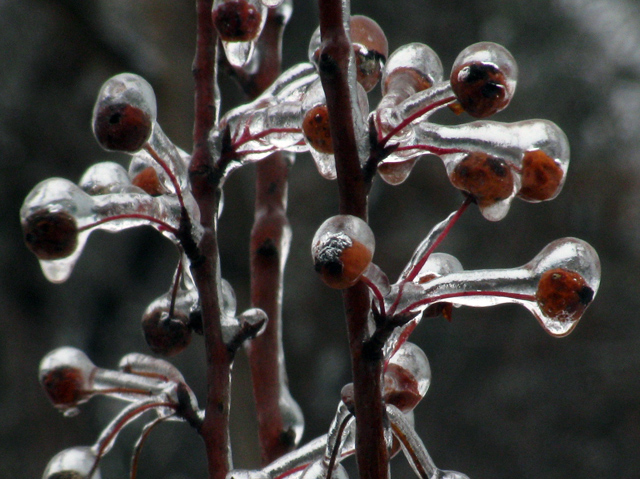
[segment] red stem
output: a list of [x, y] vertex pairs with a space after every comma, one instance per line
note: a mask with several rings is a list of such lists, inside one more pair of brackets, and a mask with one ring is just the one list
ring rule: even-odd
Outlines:
[[177, 197], [181, 207], [184, 209], [185, 207], [181, 188], [177, 179], [166, 163], [151, 146], [147, 143], [144, 148], [149, 154], [161, 167], [165, 172], [169, 178], [174, 188]]
[[[353, 50], [345, 28], [345, 23], [349, 22], [349, 12], [344, 12], [343, 0], [319, 0], [319, 7], [322, 44], [319, 57], [319, 71], [328, 106], [332, 141], [334, 148], [340, 204], [340, 213], [353, 215], [367, 220], [367, 186], [360, 163], [359, 152], [354, 126], [350, 82], [355, 81], [355, 73], [349, 71]], [[384, 407], [381, 395], [382, 361], [378, 355], [364, 354], [363, 350], [369, 337], [367, 328], [370, 305], [368, 288], [362, 281], [343, 292], [351, 355], [351, 360], [354, 388], [354, 401], [356, 421], [356, 456], [361, 479], [385, 479], [388, 475], [388, 455], [384, 438]]]
[[431, 246], [419, 261], [414, 266], [406, 278], [403, 282], [409, 282], [413, 281], [431, 255], [446, 237], [452, 228], [467, 208], [473, 201], [471, 196], [468, 196], [443, 230]]
[[[250, 243], [251, 279], [251, 304], [264, 310], [269, 318], [265, 331], [258, 337], [249, 342], [247, 349], [251, 372], [258, 424], [262, 466], [266, 465], [295, 448], [295, 434], [284, 421], [280, 407], [281, 394], [287, 383], [286, 372], [282, 361], [284, 356], [282, 341], [282, 289], [284, 266], [287, 258], [290, 229], [286, 214], [287, 202], [287, 183], [290, 161], [286, 154], [276, 153], [256, 164], [256, 185], [255, 214]], [[281, 71], [281, 49], [282, 35], [287, 20], [278, 9], [270, 9], [266, 24], [258, 42], [256, 54], [261, 61], [255, 73], [248, 74], [242, 70], [235, 70], [237, 80], [250, 98], [255, 98], [271, 85]], [[286, 129], [276, 129], [263, 132], [249, 139], [256, 139], [275, 132], [299, 131]], [[249, 141], [243, 138], [240, 142]]]
[[411, 123], [418, 118], [435, 109], [441, 106], [456, 100], [456, 96], [452, 96], [440, 100], [433, 103], [421, 109], [409, 116], [399, 124], [391, 131], [381, 140], [381, 147], [387, 146], [385, 145], [391, 138], [405, 127]]
[[464, 292], [449, 293], [431, 297], [418, 301], [408, 306], [398, 313], [400, 315], [409, 313], [418, 306], [424, 305], [455, 298], [477, 296], [484, 296], [503, 297], [518, 300], [536, 302], [536, 296], [532, 295], [495, 291], [462, 291]]

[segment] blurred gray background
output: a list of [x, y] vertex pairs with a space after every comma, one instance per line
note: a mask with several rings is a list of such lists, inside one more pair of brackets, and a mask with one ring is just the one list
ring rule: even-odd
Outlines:
[[[548, 337], [529, 313], [516, 306], [455, 310], [452, 324], [439, 317], [422, 324], [413, 337], [432, 361], [433, 381], [429, 393], [416, 410], [417, 428], [439, 468], [459, 470], [474, 479], [521, 478], [568, 479], [588, 477], [640, 478], [640, 282], [637, 278], [640, 262], [640, 4], [634, 0], [493, 0], [367, 1], [352, 1], [352, 11], [374, 17], [387, 33], [391, 50], [411, 41], [427, 42], [439, 54], [447, 72], [460, 49], [483, 39], [503, 43], [516, 57], [521, 73], [514, 101], [495, 118], [504, 122], [543, 117], [559, 124], [571, 140], [572, 158], [565, 189], [555, 201], [536, 205], [515, 201], [507, 218], [497, 224], [485, 221], [474, 207], [465, 215], [440, 249], [457, 256], [467, 269], [521, 266], [549, 242], [563, 236], [577, 236], [596, 246], [602, 261], [602, 284], [595, 301], [575, 331], [564, 340]], [[116, 235], [94, 233], [72, 277], [64, 285], [50, 285], [22, 241], [17, 210], [34, 184], [53, 175], [77, 181], [87, 166], [102, 160], [126, 161], [125, 157], [101, 151], [91, 135], [90, 116], [96, 93], [105, 79], [125, 70], [147, 77], [158, 95], [160, 124], [177, 145], [190, 151], [195, 1], [175, 0], [0, 0], [0, 247], [0, 477], [39, 478], [50, 457], [65, 447], [91, 444], [121, 405], [100, 397], [86, 404], [77, 418], [65, 418], [52, 408], [37, 383], [37, 363], [46, 352], [63, 344], [83, 348], [97, 365], [114, 368], [122, 354], [133, 351], [147, 352], [138, 321], [148, 302], [168, 290], [176, 260], [175, 250], [152, 230], [144, 228]], [[300, 154], [291, 173], [290, 206], [293, 240], [285, 287], [285, 349], [292, 393], [303, 409], [307, 423], [304, 441], [325, 432], [350, 373], [340, 293], [326, 289], [313, 273], [308, 246], [318, 224], [337, 211], [336, 185], [319, 177], [309, 157]], [[371, 224], [377, 238], [376, 262], [394, 279], [424, 234], [460, 204], [461, 194], [450, 185], [439, 159], [425, 156], [406, 183], [393, 188], [376, 181], [371, 199]], [[227, 185], [225, 211], [220, 223], [223, 274], [235, 287], [241, 309], [248, 306], [247, 240], [252, 221], [254, 171], [249, 167], [233, 174]], [[202, 478], [205, 473], [203, 448], [197, 435], [184, 424], [164, 424], [153, 433], [143, 453], [139, 478]], [[235, 365], [232, 430], [236, 467], [257, 467], [255, 423], [244, 354], [240, 354]], [[316, 2], [294, 2], [294, 13], [285, 35], [285, 67], [306, 59], [306, 42], [318, 23]], [[127, 428], [102, 466], [104, 479], [127, 477], [129, 454], [141, 424]], [[198, 337], [175, 361], [203, 402], [203, 346]], [[234, 84], [224, 80], [224, 109], [243, 100]], [[392, 461], [396, 476], [411, 477], [403, 458]]]

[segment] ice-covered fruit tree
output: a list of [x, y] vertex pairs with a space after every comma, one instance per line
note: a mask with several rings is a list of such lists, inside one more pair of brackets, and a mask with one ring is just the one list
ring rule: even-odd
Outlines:
[[[81, 350], [63, 346], [43, 356], [38, 378], [52, 404], [68, 416], [96, 395], [105, 395], [123, 401], [121, 409], [93, 444], [66, 448], [51, 459], [43, 475], [44, 479], [99, 478], [101, 461], [126, 425], [144, 415], [147, 421], [132, 449], [131, 478], [135, 477], [142, 447], [155, 426], [164, 421], [183, 421], [205, 441], [209, 479], [328, 479], [348, 476], [340, 461], [355, 454], [361, 479], [387, 479], [390, 457], [402, 453], [420, 479], [468, 477], [460, 472], [439, 470], [414, 428], [412, 412], [428, 391], [432, 376], [426, 354], [408, 339], [423, 319], [441, 315], [451, 320], [454, 308], [516, 303], [526, 308], [549, 335], [560, 337], [570, 334], [594, 298], [600, 282], [600, 262], [592, 246], [576, 238], [561, 238], [547, 245], [525, 265], [504, 269], [466, 270], [455, 257], [437, 250], [466, 209], [477, 207], [489, 222], [504, 219], [514, 198], [530, 202], [550, 201], [560, 193], [568, 172], [569, 144], [562, 130], [550, 121], [532, 119], [507, 124], [487, 119], [508, 106], [516, 90], [518, 72], [515, 59], [502, 45], [486, 42], [473, 44], [461, 52], [446, 75], [437, 53], [422, 43], [409, 43], [390, 53], [385, 35], [373, 19], [352, 15], [347, 0], [319, 0], [319, 27], [310, 38], [308, 60], [280, 73], [280, 40], [293, 9], [289, 0], [197, 0], [197, 44], [193, 70], [195, 82], [195, 120], [191, 152], [178, 148], [160, 129], [153, 87], [137, 74], [123, 73], [106, 80], [96, 99], [92, 123], [96, 140], [105, 149], [130, 154], [128, 169], [113, 161], [92, 165], [77, 182], [52, 177], [35, 186], [19, 211], [26, 245], [37, 257], [47, 279], [60, 284], [70, 276], [91, 232], [99, 229], [114, 232], [143, 225], [151, 226], [175, 245], [180, 257], [169, 289], [143, 309], [142, 330], [151, 353], [128, 353], [113, 370], [98, 367]], [[291, 234], [286, 214], [288, 170], [295, 154], [309, 152], [321, 177], [338, 182], [339, 211], [329, 212], [309, 245], [313, 267], [326, 285], [343, 291], [353, 381], [336, 394], [337, 409], [325, 435], [300, 445], [304, 415], [288, 390], [281, 339], [282, 280]], [[393, 186], [403, 183], [419, 158], [427, 153], [441, 158], [452, 185], [463, 193], [462, 206], [431, 228], [394, 282], [375, 263], [375, 233], [367, 223], [368, 195], [377, 176]], [[251, 304], [239, 310], [232, 285], [222, 277], [218, 251], [217, 220], [222, 213], [224, 181], [237, 169], [254, 164], [257, 172], [255, 224], [251, 233]], [[252, 375], [263, 465], [259, 470], [239, 469], [232, 464], [229, 427], [231, 366], [237, 349], [247, 348]], [[182, 351], [202, 335], [206, 351], [206, 397], [198, 400], [180, 371], [165, 359]], [[253, 100], [226, 112], [220, 111], [218, 72], [229, 72]], [[446, 126], [431, 120], [437, 113], [473, 119]], [[370, 108], [368, 92], [380, 85], [382, 100]]]

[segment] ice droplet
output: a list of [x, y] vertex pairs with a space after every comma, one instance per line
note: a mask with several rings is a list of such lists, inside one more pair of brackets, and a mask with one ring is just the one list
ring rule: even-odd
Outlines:
[[[96, 455], [90, 447], [73, 447], [64, 450], [56, 454], [49, 462], [43, 474], [42, 479], [58, 479], [62, 478], [75, 479], [86, 478], [91, 470], [96, 459]], [[92, 476], [92, 479], [100, 479], [101, 477], [99, 469], [97, 469]]]
[[232, 66], [241, 68], [246, 65], [250, 60], [254, 50], [255, 44], [265, 24], [268, 11], [268, 7], [259, 0], [216, 0], [213, 6], [212, 14], [214, 24], [220, 36], [227, 59]]

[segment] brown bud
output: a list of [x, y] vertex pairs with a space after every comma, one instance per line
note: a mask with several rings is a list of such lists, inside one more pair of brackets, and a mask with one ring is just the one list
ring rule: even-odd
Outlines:
[[261, 14], [255, 7], [245, 0], [233, 0], [219, 4], [212, 12], [212, 21], [220, 36], [223, 41], [232, 42], [244, 42], [253, 40], [259, 35], [262, 18]]
[[457, 164], [450, 177], [452, 184], [456, 187], [467, 192], [474, 197], [480, 207], [487, 207], [512, 195], [514, 184], [513, 174], [507, 164], [503, 160], [478, 152], [469, 154]]
[[172, 356], [177, 354], [186, 348], [189, 344], [191, 340], [191, 330], [188, 317], [177, 312], [170, 318], [164, 309], [158, 308], [144, 315], [142, 321], [143, 332], [147, 343], [152, 351], [157, 354], [165, 356]]
[[33, 213], [27, 218], [23, 224], [24, 239], [29, 249], [41, 260], [54, 260], [64, 258], [69, 256], [76, 250], [78, 230], [75, 219], [69, 214], [61, 211], [57, 212], [53, 212], [43, 209]]
[[166, 193], [166, 190], [160, 182], [157, 172], [152, 166], [148, 166], [139, 172], [132, 180], [132, 184], [142, 189], [151, 196], [159, 196]]
[[105, 105], [94, 116], [94, 132], [97, 140], [102, 147], [109, 150], [135, 152], [141, 149], [147, 141], [151, 134], [153, 126], [151, 116], [141, 109], [125, 103]]
[[561, 321], [571, 321], [579, 319], [594, 297], [594, 292], [581, 275], [575, 272], [560, 268], [556, 268], [547, 271], [541, 276], [535, 296], [539, 306], [545, 316]]
[[506, 87], [507, 82], [504, 74], [495, 66], [489, 63], [483, 63], [479, 61], [473, 61], [461, 65], [452, 71], [450, 81], [456, 97], [466, 112], [476, 118], [484, 118], [490, 116], [506, 107], [511, 99]]
[[329, 122], [329, 113], [326, 105], [317, 105], [307, 112], [303, 120], [302, 129], [305, 136], [310, 145], [318, 152], [329, 154], [333, 154], [333, 148]]
[[543, 201], [553, 198], [557, 193], [564, 175], [562, 170], [556, 161], [540, 150], [532, 150], [525, 153], [523, 161], [522, 172], [522, 186], [517, 196], [529, 201]]

